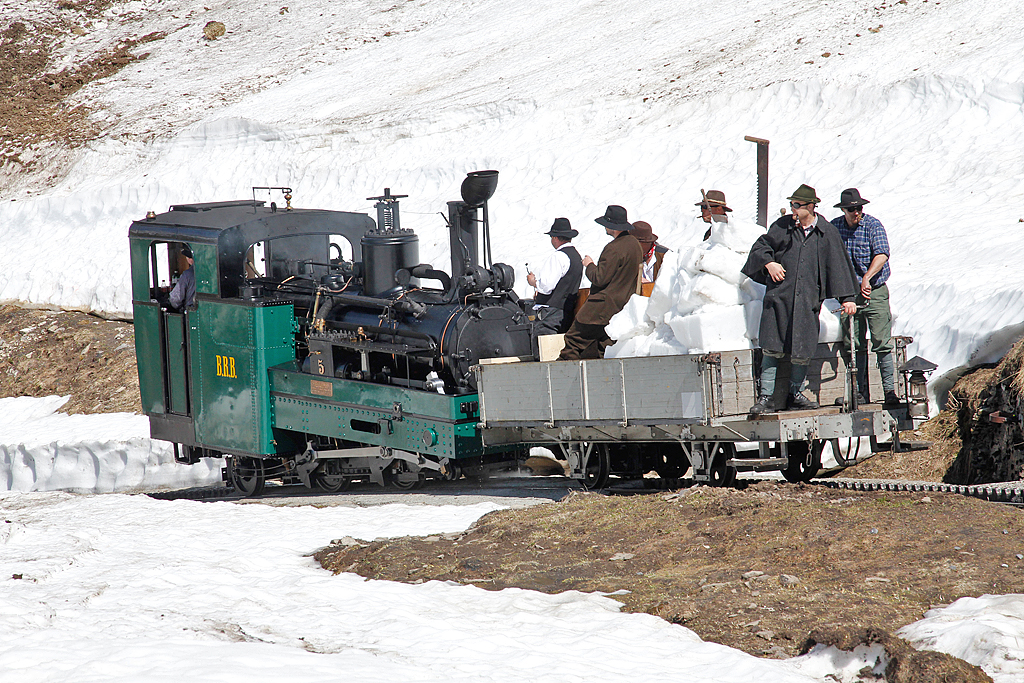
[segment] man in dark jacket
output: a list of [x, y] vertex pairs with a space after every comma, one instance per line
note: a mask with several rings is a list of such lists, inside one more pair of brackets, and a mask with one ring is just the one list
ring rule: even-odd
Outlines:
[[587, 255], [582, 261], [587, 277], [591, 283], [590, 293], [565, 336], [565, 345], [559, 356], [559, 360], [573, 360], [603, 358], [605, 349], [612, 343], [604, 329], [612, 317], [622, 309], [633, 294], [639, 292], [641, 263], [644, 255], [640, 243], [630, 233], [632, 226], [628, 221], [626, 210], [621, 206], [609, 205], [604, 216], [595, 219], [613, 239], [602, 251], [597, 264]]
[[822, 301], [827, 298], [839, 298], [845, 314], [856, 313], [854, 298], [856, 292], [851, 265], [838, 231], [814, 210], [820, 201], [813, 187], [803, 184], [789, 199], [792, 213], [777, 220], [752, 246], [742, 272], [755, 281], [766, 285], [758, 340], [763, 351], [760, 397], [749, 412], [754, 415], [770, 412], [778, 365], [788, 357], [792, 363], [787, 409], [815, 409], [819, 405], [801, 394], [808, 365], [816, 349], [819, 333], [819, 314]]
[[582, 259], [578, 252], [571, 244], [571, 240], [579, 234], [566, 218], [556, 218], [547, 234], [555, 251], [538, 269], [537, 273], [531, 272], [527, 274], [527, 282], [537, 290], [534, 309], [536, 316], [534, 330], [536, 336], [565, 333], [573, 322], [583, 271]]
[[180, 251], [187, 264], [187, 268], [180, 276], [175, 286], [170, 293], [169, 298], [171, 307], [177, 311], [183, 311], [194, 304], [196, 291], [196, 285], [193, 252], [187, 244], [183, 244]]

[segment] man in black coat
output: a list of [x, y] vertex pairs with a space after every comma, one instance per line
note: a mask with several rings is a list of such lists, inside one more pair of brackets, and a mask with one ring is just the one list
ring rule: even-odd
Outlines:
[[856, 288], [851, 265], [839, 233], [827, 220], [814, 211], [819, 200], [813, 187], [803, 184], [789, 199], [792, 213], [777, 220], [752, 246], [742, 272], [755, 281], [766, 285], [758, 340], [763, 351], [760, 396], [750, 411], [753, 416], [770, 412], [778, 365], [788, 357], [792, 367], [787, 405], [789, 409], [816, 409], [819, 405], [801, 394], [808, 366], [818, 343], [820, 305], [827, 298], [835, 298], [842, 302], [843, 312], [849, 315], [856, 314], [855, 296]]

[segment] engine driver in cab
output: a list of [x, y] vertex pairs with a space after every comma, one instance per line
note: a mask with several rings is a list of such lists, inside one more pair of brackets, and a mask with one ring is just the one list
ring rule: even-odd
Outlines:
[[570, 241], [579, 234], [566, 218], [556, 218], [547, 234], [555, 251], [542, 264], [535, 273], [528, 273], [527, 282], [536, 289], [535, 305], [536, 321], [534, 327], [536, 336], [565, 333], [573, 322], [583, 270], [582, 258]]

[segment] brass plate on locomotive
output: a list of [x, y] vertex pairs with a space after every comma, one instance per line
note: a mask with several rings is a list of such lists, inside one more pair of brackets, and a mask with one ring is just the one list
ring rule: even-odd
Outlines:
[[333, 383], [316, 380], [310, 380], [310, 390], [312, 394], [329, 398], [333, 398]]

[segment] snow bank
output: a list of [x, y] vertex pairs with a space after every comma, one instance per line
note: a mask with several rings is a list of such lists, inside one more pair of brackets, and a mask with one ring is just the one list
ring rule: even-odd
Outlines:
[[[947, 606], [929, 610], [922, 619], [899, 630], [897, 634], [917, 648], [945, 652], [979, 666], [997, 682], [1024, 681], [1024, 662], [1021, 655], [1021, 644], [1024, 640], [1024, 594], [984, 595], [977, 598], [964, 597]], [[1008, 559], [1008, 562], [1021, 563], [1016, 559]]]
[[43, 491], [62, 490], [89, 493], [177, 488], [216, 484], [221, 481], [220, 468], [224, 465], [221, 459], [206, 459], [193, 466], [175, 463], [170, 443], [149, 439], [149, 418], [127, 413], [88, 415], [69, 415], [55, 412], [67, 402], [68, 397], [51, 396], [42, 398], [0, 398], [0, 491]]

